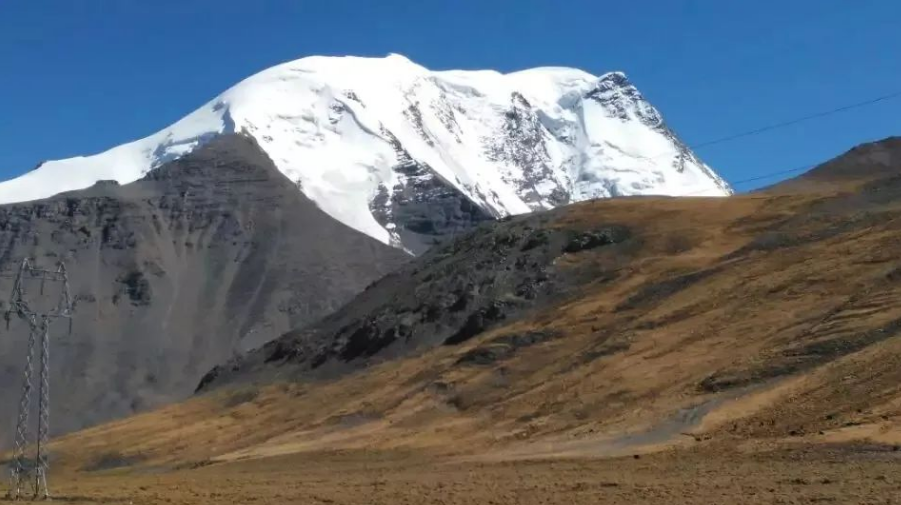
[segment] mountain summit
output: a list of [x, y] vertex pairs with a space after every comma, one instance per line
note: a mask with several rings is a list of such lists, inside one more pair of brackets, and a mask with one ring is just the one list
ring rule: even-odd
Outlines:
[[597, 76], [572, 68], [544, 67], [504, 74], [493, 71], [431, 71], [397, 54], [381, 58], [341, 57], [309, 57], [272, 67], [241, 82], [175, 124], [151, 136], [93, 156], [47, 162], [16, 179], [0, 183], [0, 203], [24, 201], [91, 186], [98, 180], [135, 181], [156, 167], [188, 153], [221, 134], [242, 133], [252, 136], [286, 176], [325, 212], [346, 225], [382, 241], [418, 254], [441, 237], [483, 220], [538, 210], [595, 198], [626, 195], [729, 195], [731, 188], [691, 152], [666, 125], [661, 115], [620, 71]]

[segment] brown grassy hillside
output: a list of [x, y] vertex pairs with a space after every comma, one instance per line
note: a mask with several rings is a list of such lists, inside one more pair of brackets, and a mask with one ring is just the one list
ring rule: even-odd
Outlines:
[[[612, 502], [760, 503], [864, 502], [889, 497], [896, 485], [890, 471], [901, 452], [901, 220], [901, 141], [892, 139], [855, 150], [796, 181], [764, 192], [721, 199], [616, 199], [576, 205], [554, 213], [541, 226], [580, 234], [614, 224], [629, 228], [628, 246], [598, 247], [554, 256], [547, 267], [552, 279], [569, 279], [567, 284], [479, 334], [454, 345], [413, 346], [383, 359], [372, 359], [334, 378], [297, 375], [291, 359], [256, 363], [271, 372], [164, 409], [62, 438], [53, 444], [63, 492], [93, 500], [205, 502], [214, 498], [271, 503], [596, 503]], [[101, 486], [119, 485], [120, 495]]]

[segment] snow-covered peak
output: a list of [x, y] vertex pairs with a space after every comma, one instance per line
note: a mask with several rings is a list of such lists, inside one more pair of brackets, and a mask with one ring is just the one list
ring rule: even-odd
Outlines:
[[148, 137], [93, 156], [47, 162], [18, 178], [0, 184], [0, 202], [25, 201], [90, 186], [97, 180], [134, 181], [159, 165], [186, 154], [219, 134], [238, 132], [253, 136], [285, 175], [297, 183], [298, 188], [335, 219], [380, 240], [418, 252], [432, 239], [481, 219], [537, 210], [586, 199], [622, 195], [728, 195], [731, 189], [677, 138], [657, 111], [620, 71], [596, 76], [575, 68], [543, 67], [503, 74], [495, 71], [431, 71], [398, 54], [382, 58], [313, 56], [278, 65], [248, 78], [173, 125]]

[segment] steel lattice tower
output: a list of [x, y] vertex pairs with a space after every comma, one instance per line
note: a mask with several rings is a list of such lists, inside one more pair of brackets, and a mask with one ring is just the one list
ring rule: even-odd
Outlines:
[[[47, 445], [49, 441], [50, 391], [49, 386], [51, 325], [57, 318], [69, 319], [69, 332], [71, 332], [71, 318], [73, 307], [70, 296], [67, 271], [63, 263], [59, 262], [55, 270], [38, 269], [25, 259], [16, 275], [13, 289], [5, 316], [8, 327], [13, 314], [28, 324], [29, 334], [24, 365], [24, 375], [15, 435], [15, 446], [11, 469], [10, 499], [19, 499], [27, 489], [32, 489], [34, 498], [50, 498], [47, 478], [49, 462]], [[59, 287], [56, 305], [48, 309], [39, 311], [31, 306], [26, 288], [26, 281], [40, 281], [40, 296], [44, 296], [45, 284], [49, 282]], [[38, 409], [37, 432], [32, 451], [31, 446], [31, 425], [30, 420], [34, 373], [34, 357], [40, 346], [40, 362], [38, 390]]]

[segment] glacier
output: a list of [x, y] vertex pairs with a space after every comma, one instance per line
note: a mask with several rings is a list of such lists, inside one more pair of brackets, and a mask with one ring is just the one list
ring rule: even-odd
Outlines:
[[428, 240], [480, 220], [540, 210], [589, 199], [629, 195], [724, 196], [733, 193], [729, 185], [695, 155], [665, 123], [662, 116], [620, 71], [596, 76], [574, 68], [544, 67], [508, 73], [485, 70], [432, 71], [398, 54], [381, 58], [312, 56], [272, 67], [244, 80], [178, 122], [150, 136], [95, 155], [45, 162], [30, 172], [0, 184], [0, 203], [29, 201], [93, 185], [97, 180], [135, 181], [162, 164], [192, 151], [219, 134], [240, 133], [253, 137], [284, 175], [331, 217], [378, 240], [418, 254], [430, 244]]

